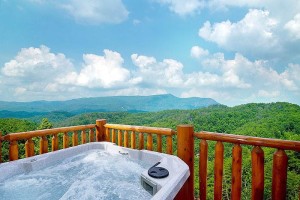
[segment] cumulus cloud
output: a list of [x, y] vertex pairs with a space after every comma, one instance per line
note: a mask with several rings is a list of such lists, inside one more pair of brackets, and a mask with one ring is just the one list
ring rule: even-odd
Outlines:
[[84, 62], [82, 68], [79, 73], [73, 72], [68, 73], [65, 79], [59, 80], [60, 84], [75, 84], [81, 86], [92, 88], [98, 87], [109, 88], [120, 86], [122, 86], [125, 82], [129, 80], [130, 76], [130, 71], [123, 67], [124, 60], [118, 52], [111, 51], [106, 49], [104, 52], [104, 56], [100, 56], [93, 54], [84, 54], [83, 57]]
[[196, 96], [213, 98], [222, 103], [232, 105], [269, 99], [276, 100], [289, 100], [289, 96], [299, 96], [300, 86], [300, 64], [290, 63], [283, 72], [278, 72], [271, 67], [269, 62], [265, 60], [259, 60], [251, 61], [241, 54], [237, 53], [232, 59], [226, 59], [223, 53], [207, 54], [199, 61], [203, 67], [193, 72], [186, 73], [183, 63], [173, 59], [164, 59], [160, 61], [154, 57], [135, 54], [131, 54], [131, 59], [136, 68], [131, 71], [124, 66], [124, 60], [120, 53], [106, 49], [102, 55], [88, 54], [83, 54], [83, 62], [81, 66], [76, 66], [67, 58], [63, 54], [51, 52], [49, 48], [45, 46], [37, 48], [32, 47], [23, 49], [11, 60], [4, 64], [0, 71], [1, 82], [0, 89], [3, 98], [18, 100], [35, 100], [40, 99], [53, 100], [106, 95], [144, 95], [172, 93], [182, 97], [191, 97]]
[[196, 58], [204, 57], [205, 56], [209, 55], [209, 51], [198, 46], [194, 46], [191, 48], [190, 55], [191, 53], [191, 57]]
[[153, 66], [155, 63], [156, 65], [156, 59], [154, 57], [142, 56], [143, 55], [139, 56], [137, 55], [139, 54], [132, 54], [131, 57], [133, 63], [140, 68], [145, 68]]
[[39, 5], [52, 6], [56, 8], [61, 9], [65, 11], [78, 22], [86, 24], [92, 24], [113, 23], [120, 23], [127, 19], [129, 13], [125, 6], [122, 2], [122, 0], [100, 0], [102, 1], [94, 0], [87, 0], [83, 1], [79, 0], [66, 0], [62, 1], [58, 0], [51, 1], [41, 0], [27, 0], [33, 3], [38, 3]]
[[43, 45], [38, 48], [31, 47], [29, 48], [23, 48], [18, 54], [15, 58], [5, 64], [3, 68], [1, 69], [2, 73], [6, 76], [13, 77], [23, 77], [23, 79], [29, 78], [32, 80], [43, 80], [55, 77], [60, 75], [61, 73], [66, 72], [73, 67], [73, 65], [70, 60], [66, 58], [64, 54], [57, 54], [51, 53], [49, 48]]
[[[73, 64], [64, 54], [58, 53], [56, 54], [51, 52], [47, 46], [43, 45], [37, 48], [33, 47], [25, 48], [21, 49], [15, 57], [15, 58], [5, 63], [3, 67], [0, 70], [0, 75], [3, 82], [0, 87], [5, 88], [5, 93], [2, 95], [8, 98], [21, 98], [22, 100], [29, 99], [39, 98], [43, 95], [45, 99], [49, 95], [56, 96], [52, 93], [55, 92], [68, 90], [68, 88], [61, 87], [56, 84], [56, 80], [60, 79], [64, 79], [65, 75], [70, 71], [74, 70]], [[52, 92], [51, 95], [46, 92]]]
[[286, 0], [284, 4], [280, 1], [268, 0], [253, 0], [249, 1], [241, 0], [207, 0], [205, 3], [206, 7], [208, 7], [213, 10], [227, 10], [233, 7], [237, 7], [254, 8], [259, 9], [263, 8], [271, 12], [273, 17], [274, 16], [278, 19], [285, 21], [290, 18], [294, 16], [298, 11], [299, 13], [300, 6], [300, 2], [297, 0]]
[[283, 73], [279, 73], [268, 66], [268, 61], [258, 60], [253, 62], [249, 60], [241, 54], [236, 54], [234, 59], [226, 59], [222, 53], [219, 53], [211, 55], [207, 55], [207, 58], [202, 61], [202, 65], [206, 65], [212, 71], [198, 71], [190, 73], [184, 73], [183, 66], [181, 63], [175, 60], [166, 59], [161, 62], [157, 61], [154, 57], [140, 56], [134, 53], [131, 57], [133, 62], [138, 68], [134, 74], [142, 79], [142, 84], [149, 85], [155, 88], [162, 88], [167, 91], [173, 87], [180, 91], [179, 95], [183, 97], [190, 97], [197, 96], [214, 98], [222, 102], [241, 103], [247, 98], [252, 95], [263, 96], [265, 97], [270, 96], [275, 97], [280, 96], [280, 92], [266, 92], [269, 91], [278, 91], [291, 89], [291, 85], [285, 83], [295, 83], [294, 79], [290, 76], [298, 69], [298, 65], [292, 69], [291, 67]]
[[270, 62], [266, 60], [259, 60], [251, 61], [241, 54], [236, 53], [233, 59], [226, 59], [223, 53], [208, 54], [205, 59], [202, 59], [201, 64], [206, 71], [200, 71], [189, 74], [185, 74], [185, 91], [181, 93], [181, 97], [189, 97], [196, 96], [213, 98], [221, 102], [227, 102], [228, 105], [232, 105], [251, 102], [287, 101], [297, 102], [294, 98], [295, 96], [299, 96], [300, 79], [298, 75], [300, 72], [300, 65], [290, 63], [283, 72], [279, 72], [272, 68]]
[[293, 39], [299, 40], [300, 38], [300, 13], [296, 14], [298, 15], [295, 15], [293, 19], [289, 21], [285, 24], [284, 28], [289, 31], [289, 33]]
[[278, 47], [278, 39], [274, 32], [278, 22], [276, 20], [269, 17], [269, 12], [261, 10], [253, 9], [248, 12], [243, 19], [235, 23], [228, 20], [223, 22], [211, 24], [209, 21], [206, 21], [203, 26], [199, 30], [199, 36], [208, 41], [214, 42], [224, 49], [247, 54], [259, 55], [266, 54], [276, 51], [273, 47]]
[[175, 60], [171, 59], [165, 59], [161, 62], [157, 62], [155, 58], [136, 54], [132, 54], [131, 57], [132, 61], [138, 68], [138, 69], [135, 73], [137, 77], [141, 77], [140, 78], [144, 84], [159, 86], [164, 87], [179, 87], [182, 83], [182, 77], [183, 71], [182, 73], [183, 64]]
[[118, 90], [133, 86], [139, 83], [140, 79], [136, 77], [131, 78], [130, 71], [123, 67], [124, 60], [119, 53], [108, 50], [104, 50], [104, 55], [86, 54], [83, 55], [83, 63], [80, 69], [77, 71], [73, 63], [61, 53], [52, 53], [49, 47], [43, 45], [38, 48], [32, 47], [21, 49], [15, 57], [15, 58], [5, 63], [0, 70], [1, 82], [0, 91], [5, 90], [2, 97], [9, 99], [11, 98], [25, 100], [31, 100], [42, 99], [51, 100], [76, 98], [84, 96], [93, 96], [97, 94], [103, 94], [106, 89]]
[[162, 4], [168, 5], [170, 10], [175, 13], [181, 16], [192, 14], [199, 11], [200, 9], [204, 7], [204, 1], [200, 0], [184, 0], [186, 1], [178, 0], [155, 0], [158, 2]]

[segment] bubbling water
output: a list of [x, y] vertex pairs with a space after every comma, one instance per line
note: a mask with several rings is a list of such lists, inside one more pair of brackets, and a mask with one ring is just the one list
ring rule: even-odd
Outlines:
[[142, 171], [147, 170], [151, 165], [130, 159], [126, 156], [120, 155], [110, 154], [101, 150], [89, 150], [76, 156], [68, 158], [57, 164], [40, 170], [14, 176], [0, 183], [0, 199], [7, 199], [12, 200], [25, 199], [52, 200], [59, 199], [64, 200], [75, 199], [86, 200], [103, 199], [107, 200], [124, 199], [132, 200], [149, 199], [153, 197], [140, 186], [140, 175]]

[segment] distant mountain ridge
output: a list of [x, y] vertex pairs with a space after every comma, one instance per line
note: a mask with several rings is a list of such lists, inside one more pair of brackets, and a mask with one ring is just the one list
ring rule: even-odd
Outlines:
[[44, 113], [60, 111], [72, 113], [77, 114], [91, 112], [117, 112], [121, 111], [134, 112], [150, 112], [166, 110], [181, 109], [193, 109], [211, 106], [212, 105], [218, 105], [219, 103], [214, 100], [210, 98], [200, 98], [196, 97], [188, 98], [179, 98], [174, 96], [170, 94], [164, 95], [140, 96], [117, 96], [101, 97], [83, 98], [75, 99], [64, 101], [44, 101], [22, 102], [10, 102], [0, 101], [0, 112], [1, 110], [0, 116], [3, 117], [3, 113], [8, 114], [18, 115], [21, 111], [23, 115], [27, 113]]

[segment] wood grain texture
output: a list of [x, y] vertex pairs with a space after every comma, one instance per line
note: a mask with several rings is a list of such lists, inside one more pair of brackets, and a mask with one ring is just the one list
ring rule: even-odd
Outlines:
[[136, 138], [135, 131], [132, 131], [131, 134], [131, 148], [134, 149], [136, 148]]
[[25, 146], [25, 156], [28, 157], [34, 156], [34, 143], [31, 138], [27, 140], [26, 139]]
[[252, 167], [252, 200], [262, 200], [264, 196], [264, 153], [261, 147], [255, 146], [257, 147], [254, 147], [251, 153]]
[[222, 198], [222, 188], [223, 174], [224, 156], [224, 146], [222, 142], [218, 141], [215, 146], [215, 152], [214, 171], [214, 200], [221, 200]]
[[273, 157], [273, 161], [272, 178], [272, 200], [285, 200], [286, 198], [287, 178], [287, 174], [288, 158], [284, 150], [279, 149], [274, 153]]
[[9, 160], [12, 161], [17, 160], [18, 158], [18, 145], [17, 141], [11, 141], [9, 147]]
[[241, 198], [241, 192], [242, 176], [241, 172], [242, 168], [242, 149], [240, 145], [239, 144], [235, 144], [232, 151], [232, 176], [231, 195], [231, 199], [234, 200], [240, 200]]
[[181, 125], [177, 126], [177, 141], [178, 139], [177, 146], [177, 156], [181, 159], [189, 166], [190, 174], [189, 178], [187, 180], [183, 186], [180, 190], [175, 199], [178, 200], [194, 200], [194, 136], [193, 138], [194, 129], [192, 125]]
[[199, 166], [199, 181], [200, 185], [199, 189], [200, 199], [202, 200], [206, 200], [207, 198], [207, 168], [208, 150], [208, 145], [206, 141], [207, 140], [201, 140], [199, 150], [200, 148]]

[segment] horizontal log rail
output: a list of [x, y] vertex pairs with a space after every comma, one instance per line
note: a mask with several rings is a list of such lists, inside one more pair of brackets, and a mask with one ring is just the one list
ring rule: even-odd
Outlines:
[[167, 128], [148, 127], [144, 126], [134, 126], [130, 125], [114, 124], [105, 124], [104, 127], [107, 128], [123, 130], [130, 131], [140, 132], [145, 133], [150, 133], [164, 135], [171, 135], [169, 136], [176, 134], [176, 132], [174, 130]]
[[[19, 159], [19, 151], [18, 140], [25, 140], [25, 156], [30, 157], [35, 155], [34, 144], [33, 138], [40, 138], [39, 143], [39, 153], [42, 154], [47, 153], [49, 148], [49, 142], [51, 142], [51, 150], [54, 151], [59, 150], [59, 138], [58, 134], [63, 134], [62, 139], [63, 144], [61, 148], [68, 148], [70, 139], [68, 133], [72, 133], [72, 146], [78, 146], [78, 132], [80, 132], [81, 140], [81, 144], [87, 143], [86, 131], [89, 131], [89, 142], [95, 141], [94, 132], [95, 127], [96, 129], [96, 124], [88, 124], [90, 125], [85, 125], [65, 127], [49, 129], [30, 131], [27, 132], [11, 133], [1, 137], [0, 134], [0, 163], [2, 159], [1, 141], [9, 141], [9, 160], [11, 161]], [[52, 136], [52, 138], [47, 138], [47, 136]], [[96, 130], [96, 133], [100, 132]], [[96, 138], [97, 142], [99, 140]]]
[[220, 133], [210, 132], [204, 131], [200, 131], [202, 132], [196, 133], [195, 132], [194, 136], [200, 139], [206, 140], [217, 141], [226, 142], [236, 144], [242, 144], [256, 146], [268, 147], [281, 149], [288, 150], [292, 150], [300, 152], [300, 142], [298, 141], [284, 140], [267, 138], [253, 137], [249, 136], [239, 135]]
[[11, 133], [4, 136], [4, 140], [11, 141], [21, 140], [26, 139], [24, 140], [34, 137], [39, 137], [61, 133], [68, 132], [79, 131], [85, 129], [89, 129], [94, 128], [97, 126], [94, 124], [89, 124], [91, 125], [86, 125], [74, 126], [57, 128], [40, 130], [24, 132], [15, 133]]

